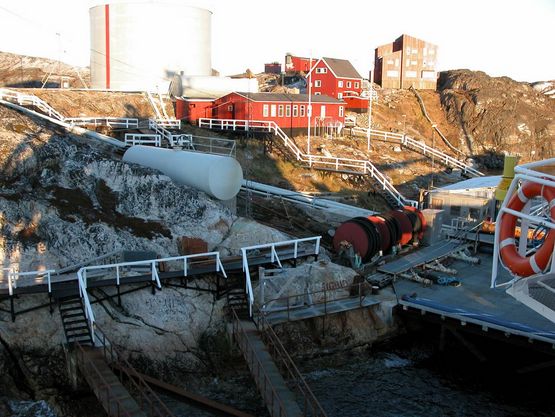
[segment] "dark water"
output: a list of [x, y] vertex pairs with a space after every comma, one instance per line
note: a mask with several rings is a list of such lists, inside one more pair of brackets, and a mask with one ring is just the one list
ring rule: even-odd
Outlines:
[[[553, 383], [551, 377], [541, 377], [537, 375], [521, 376], [507, 370], [513, 368], [509, 362], [506, 369], [482, 365], [466, 353], [457, 351], [450, 354], [439, 355], [431, 344], [411, 344], [406, 347], [391, 347], [372, 352], [361, 352], [337, 355], [303, 361], [297, 361], [308, 383], [330, 417], [384, 417], [397, 416], [410, 417], [453, 416], [532, 417], [555, 416], [555, 396], [552, 392]], [[210, 393], [211, 389], [205, 390], [204, 394], [219, 397], [215, 398], [258, 416], [267, 415], [252, 390], [252, 380], [245, 375], [230, 383], [226, 382], [227, 388], [233, 386], [233, 392], [225, 394], [226, 388], [219, 383], [212, 388], [221, 387]], [[166, 397], [177, 416], [204, 417], [214, 415], [208, 412], [198, 410]]]
[[545, 378], [532, 375], [525, 377], [515, 374], [508, 363], [506, 369], [482, 365], [460, 352], [439, 356], [430, 346], [422, 345], [338, 358], [334, 358], [331, 365], [328, 359], [315, 360], [302, 366], [307, 381], [329, 417], [371, 416], [376, 417], [403, 416], [410, 417], [441, 416], [520, 416], [524, 417], [543, 416], [555, 416], [555, 396], [552, 392], [553, 383]]

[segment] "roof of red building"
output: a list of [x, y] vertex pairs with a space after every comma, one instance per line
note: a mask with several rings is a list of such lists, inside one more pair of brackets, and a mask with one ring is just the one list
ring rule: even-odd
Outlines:
[[320, 61], [324, 61], [333, 73], [337, 78], [347, 78], [360, 79], [362, 78], [358, 72], [354, 67], [348, 60], [324, 57], [313, 66], [313, 70]]
[[[308, 102], [308, 94], [298, 94], [276, 93], [255, 93], [237, 92], [237, 94], [256, 102]], [[312, 95], [311, 101], [315, 103], [344, 103], [344, 101], [324, 95]]]

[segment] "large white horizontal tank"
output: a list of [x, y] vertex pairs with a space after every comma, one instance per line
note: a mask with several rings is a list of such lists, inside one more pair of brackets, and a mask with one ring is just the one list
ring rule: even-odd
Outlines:
[[236, 91], [255, 93], [259, 93], [259, 85], [256, 78], [241, 78], [194, 76], [188, 76], [176, 74], [173, 78], [170, 91], [173, 96], [178, 97], [182, 96], [196, 98], [205, 98], [220, 97]]
[[233, 158], [225, 156], [159, 148], [138, 145], [128, 148], [123, 157], [123, 161], [138, 164], [158, 170], [168, 176], [177, 183], [186, 185], [203, 191], [212, 196], [221, 200], [230, 200], [238, 193], [242, 185], [243, 173], [240, 164]]
[[91, 52], [90, 57], [91, 83], [92, 88], [132, 91], [166, 91], [174, 74], [181, 73], [191, 76], [208, 76], [212, 74], [211, 61], [211, 11], [185, 5], [178, 2], [138, 2], [117, 2], [95, 6], [90, 9]]

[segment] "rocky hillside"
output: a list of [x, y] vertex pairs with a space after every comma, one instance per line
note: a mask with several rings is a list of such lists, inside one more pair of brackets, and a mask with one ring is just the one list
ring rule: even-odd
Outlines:
[[59, 76], [67, 77], [70, 87], [79, 88], [87, 87], [83, 84], [89, 84], [90, 73], [88, 68], [79, 68], [51, 59], [21, 55], [0, 51], [0, 87], [41, 87], [46, 77], [52, 73], [45, 87], [59, 87], [60, 80]]
[[555, 102], [541, 92], [536, 90], [528, 83], [517, 82], [507, 77], [491, 77], [484, 73], [466, 70], [441, 72], [438, 88], [441, 103], [449, 123], [459, 128], [459, 146], [474, 155], [507, 152], [518, 153], [526, 160], [544, 159], [555, 156]]

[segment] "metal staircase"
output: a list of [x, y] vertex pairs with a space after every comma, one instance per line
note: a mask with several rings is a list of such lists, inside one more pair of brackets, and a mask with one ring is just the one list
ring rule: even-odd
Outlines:
[[382, 173], [368, 160], [360, 160], [328, 156], [309, 154], [304, 153], [286, 133], [273, 121], [256, 121], [224, 119], [214, 119], [200, 118], [198, 127], [211, 129], [241, 131], [252, 131], [272, 133], [280, 139], [284, 145], [294, 156], [297, 161], [306, 163], [308, 167], [312, 168], [356, 175], [367, 175], [371, 178], [379, 185], [379, 189], [382, 193], [390, 205], [394, 207], [403, 206], [417, 206], [417, 202], [406, 198], [396, 189], [386, 176]]
[[82, 299], [79, 294], [76, 294], [63, 297], [58, 299], [59, 305], [59, 309], [65, 336], [68, 344], [74, 344], [76, 341], [83, 345], [93, 345], [92, 335], [87, 317], [86, 317]]

